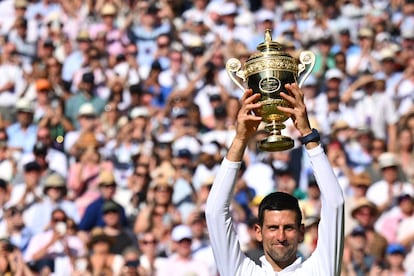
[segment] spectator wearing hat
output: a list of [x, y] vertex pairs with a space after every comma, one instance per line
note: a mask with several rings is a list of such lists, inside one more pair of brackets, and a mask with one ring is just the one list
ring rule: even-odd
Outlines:
[[74, 269], [74, 265], [71, 261], [72, 258], [75, 259], [86, 254], [86, 249], [84, 244], [76, 235], [72, 235], [68, 230], [68, 226], [67, 222], [68, 218], [65, 212], [61, 209], [54, 209], [49, 217], [50, 221], [47, 228], [32, 237], [23, 258], [29, 265], [34, 272], [41, 273], [45, 273], [45, 271], [52, 271], [58, 275], [69, 275]]
[[33, 119], [34, 111], [33, 104], [25, 99], [21, 99], [16, 102], [15, 108], [17, 113], [17, 122], [7, 127], [8, 143], [9, 149], [18, 153], [26, 153], [31, 152], [36, 141], [37, 125], [33, 123]]
[[47, 116], [46, 113], [50, 116], [49, 114], [54, 112], [54, 108], [52, 106], [53, 97], [53, 93], [51, 84], [49, 80], [45, 78], [40, 78], [35, 81], [35, 87], [36, 93], [34, 101], [34, 119], [35, 123], [40, 121], [42, 117]]
[[60, 175], [56, 173], [53, 173], [46, 177], [43, 187], [43, 200], [34, 204], [30, 209], [26, 210], [25, 215], [25, 220], [30, 230], [35, 234], [42, 232], [48, 225], [50, 216], [55, 209], [62, 209], [70, 219], [73, 219], [77, 224], [80, 220], [80, 216], [77, 207], [74, 202], [66, 199], [67, 188], [66, 187], [66, 180]]
[[370, 201], [366, 198], [359, 198], [355, 203], [351, 210], [351, 214], [352, 218], [356, 220], [357, 224], [357, 228], [363, 229], [367, 238], [366, 253], [370, 254], [374, 256], [376, 260], [380, 261], [384, 259], [386, 247], [388, 243], [386, 239], [380, 233], [375, 230], [374, 226], [377, 219], [380, 213], [376, 205]]
[[42, 196], [42, 187], [40, 186], [41, 170], [40, 166], [37, 162], [33, 161], [24, 165], [23, 169], [24, 173], [22, 182], [14, 184], [11, 190], [10, 198], [6, 206], [17, 206], [24, 209], [28, 208], [37, 202], [41, 200]]
[[89, 31], [92, 37], [94, 37], [99, 33], [105, 33], [106, 42], [107, 48], [109, 55], [114, 56], [114, 57], [124, 52], [124, 48], [122, 44], [122, 32], [116, 22], [118, 12], [118, 8], [112, 3], [104, 3], [101, 8], [99, 12], [100, 12], [100, 19], [97, 23], [90, 26]]
[[[226, 44], [230, 45], [237, 41], [241, 41], [245, 45], [249, 45], [251, 37], [249, 28], [239, 23], [236, 19], [240, 14], [242, 7], [239, 7], [236, 3], [232, 2], [227, 2], [220, 6], [219, 14], [222, 25], [216, 26], [212, 29], [213, 33], [219, 36], [221, 40]], [[244, 10], [243, 14], [247, 12]]]
[[402, 72], [398, 70], [398, 64], [396, 51], [389, 47], [380, 51], [378, 58], [381, 66], [381, 71], [385, 76], [385, 91], [388, 96], [392, 98], [394, 95], [396, 86], [402, 77]]
[[208, 267], [205, 262], [198, 260], [194, 259], [191, 252], [192, 236], [191, 228], [186, 225], [182, 224], [174, 227], [171, 232], [172, 248], [173, 254], [168, 257], [166, 261], [161, 264], [156, 274], [160, 276], [193, 274], [201, 276], [206, 275], [204, 276], [210, 275], [209, 272]]
[[[104, 218], [103, 207], [104, 203], [108, 200], [113, 200], [116, 191], [117, 185], [113, 173], [109, 170], [101, 170], [97, 176], [98, 190], [99, 194], [97, 198], [87, 205], [85, 210], [81, 215], [81, 220], [79, 224], [79, 230], [83, 232], [82, 236], [87, 238], [87, 232], [96, 227], [101, 227], [105, 226]], [[128, 221], [126, 217], [124, 208], [118, 203], [116, 203], [120, 209], [121, 223], [122, 226], [128, 226]]]
[[352, 171], [349, 178], [350, 190], [346, 193], [345, 199], [344, 222], [345, 220], [344, 229], [344, 233], [349, 234], [353, 228], [357, 226], [358, 224], [356, 220], [351, 217], [351, 211], [355, 206], [361, 199], [366, 198], [366, 194], [368, 189], [372, 183], [372, 180], [370, 176], [367, 172], [354, 172]]
[[405, 275], [409, 275], [409, 271], [405, 268], [404, 264], [404, 260], [406, 255], [406, 251], [405, 247], [400, 244], [396, 243], [392, 243], [388, 245], [386, 252], [386, 257], [383, 263], [377, 264], [371, 269], [373, 275], [400, 275], [404, 276]]
[[86, 60], [88, 56], [88, 50], [91, 45], [91, 39], [89, 33], [86, 29], [81, 29], [77, 34], [76, 39], [77, 45], [77, 49], [73, 51], [67, 56], [63, 62], [62, 71], [62, 79], [65, 83], [65, 87], [73, 93], [75, 93], [78, 88], [73, 85], [73, 79], [75, 72], [82, 68], [82, 65]]
[[[71, 131], [67, 132], [64, 138], [63, 143], [65, 153], [71, 156], [77, 156], [79, 148], [78, 149], [79, 143], [77, 142], [79, 138], [87, 133], [93, 133], [97, 127], [97, 123], [96, 121], [97, 117], [97, 113], [95, 109], [92, 104], [87, 102], [81, 105], [77, 114], [77, 120], [79, 127]], [[80, 145], [81, 147], [85, 147], [85, 145]]]
[[152, 174], [152, 181], [148, 192], [146, 205], [140, 211], [134, 223], [134, 234], [141, 234], [147, 231], [152, 231], [155, 235], [157, 240], [161, 242], [165, 245], [166, 237], [173, 225], [181, 224], [182, 218], [181, 214], [179, 211], [174, 205], [172, 201], [172, 197], [174, 190], [174, 181], [172, 173], [174, 172], [166, 167], [159, 167], [160, 171], [156, 174]]
[[378, 157], [379, 167], [381, 169], [382, 179], [374, 183], [368, 190], [367, 194], [367, 198], [377, 205], [380, 212], [390, 209], [395, 206], [397, 197], [404, 194], [414, 195], [414, 190], [413, 186], [409, 183], [398, 179], [398, 175], [399, 165], [397, 158], [394, 153], [388, 152], [384, 152]]
[[368, 72], [372, 74], [377, 72], [380, 68], [380, 65], [377, 60], [372, 54], [373, 50], [374, 42], [374, 31], [370, 28], [366, 27], [362, 27], [358, 33], [358, 45], [360, 49], [358, 53], [351, 55], [347, 58], [347, 71], [349, 75], [354, 76], [358, 76], [364, 72]]
[[102, 207], [103, 218], [104, 225], [102, 229], [104, 234], [106, 234], [113, 242], [110, 249], [111, 253], [117, 254], [121, 254], [129, 247], [137, 247], [137, 241], [130, 228], [126, 227], [122, 225], [121, 216], [121, 208], [118, 203], [112, 200], [106, 200]]

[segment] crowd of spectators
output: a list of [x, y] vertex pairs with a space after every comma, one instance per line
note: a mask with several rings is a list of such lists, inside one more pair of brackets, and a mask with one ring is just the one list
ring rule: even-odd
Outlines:
[[[233, 136], [241, 91], [230, 79], [225, 68], [226, 61], [233, 56], [244, 63], [263, 40], [265, 29], [271, 29], [273, 39], [283, 44], [283, 51], [297, 58], [302, 50], [312, 50], [316, 56], [316, 65], [302, 87], [312, 126], [320, 131], [328, 156], [346, 197], [345, 244], [342, 275], [414, 275], [414, 0], [309, 0], [157, 0], [1, 0], [0, 8], [0, 275], [217, 275], [204, 218], [204, 206], [217, 169]], [[303, 207], [306, 238], [300, 249], [303, 258], [307, 258], [315, 248], [320, 207], [319, 190], [310, 170], [309, 161], [297, 141], [293, 150], [272, 153], [259, 151], [257, 144], [266, 134], [260, 130], [247, 149], [235, 190], [232, 208], [242, 249], [256, 262], [263, 251], [254, 236], [258, 203], [267, 193], [277, 190], [295, 194]], [[296, 139], [298, 135], [289, 120], [283, 133]]]

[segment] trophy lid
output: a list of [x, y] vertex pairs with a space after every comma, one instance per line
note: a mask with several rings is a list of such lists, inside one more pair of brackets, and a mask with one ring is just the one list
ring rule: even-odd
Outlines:
[[271, 30], [270, 29], [266, 29], [265, 32], [265, 40], [257, 46], [257, 50], [262, 51], [260, 52], [269, 51], [282, 51], [283, 47], [283, 45], [277, 42], [272, 40], [271, 34]]

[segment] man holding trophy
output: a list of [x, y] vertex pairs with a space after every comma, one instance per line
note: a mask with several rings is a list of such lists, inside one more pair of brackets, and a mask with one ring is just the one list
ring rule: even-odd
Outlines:
[[[301, 70], [292, 58], [276, 49], [277, 43], [273, 42], [267, 31], [264, 43], [257, 46], [262, 52], [247, 59], [244, 72], [240, 70], [240, 65], [230, 59], [229, 71], [234, 72], [240, 78], [248, 78], [248, 88], [241, 99], [241, 107], [239, 111], [235, 137], [217, 174], [208, 199], [206, 209], [206, 218], [216, 263], [221, 276], [250, 275], [319, 275], [327, 276], [340, 274], [343, 245], [343, 214], [344, 200], [342, 191], [319, 141], [320, 137], [316, 129], [311, 129], [307, 114], [303, 93], [296, 81], [296, 72]], [[304, 239], [304, 225], [302, 221], [302, 215], [297, 199], [288, 194], [280, 192], [271, 193], [264, 198], [259, 207], [259, 222], [255, 226], [256, 239], [263, 244], [264, 254], [261, 258], [261, 266], [257, 265], [240, 250], [237, 234], [234, 229], [229, 206], [237, 175], [247, 145], [262, 120], [267, 123], [266, 128], [269, 132], [269, 137], [258, 145], [263, 149], [271, 151], [288, 149], [293, 146], [290, 138], [280, 135], [281, 123], [289, 117], [293, 120], [294, 125], [301, 135], [300, 140], [305, 147], [312, 165], [315, 177], [321, 191], [322, 209], [318, 231], [319, 237], [317, 246], [311, 257], [304, 261], [297, 255], [298, 246]], [[305, 63], [310, 60], [305, 58]]]

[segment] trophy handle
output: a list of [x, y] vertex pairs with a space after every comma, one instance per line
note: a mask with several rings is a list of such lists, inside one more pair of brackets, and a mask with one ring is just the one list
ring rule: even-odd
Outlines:
[[298, 85], [301, 88], [304, 82], [308, 77], [312, 71], [315, 64], [315, 60], [316, 60], [314, 53], [310, 51], [304, 51], [300, 53], [299, 60], [300, 62], [298, 66], [298, 76], [299, 76], [305, 71], [304, 75], [302, 76]]
[[245, 73], [242, 69], [241, 71], [241, 63], [238, 59], [234, 58], [230, 58], [226, 63], [226, 70], [230, 78], [240, 89], [244, 91], [245, 89], [241, 82], [238, 81], [234, 76], [234, 74], [238, 77], [244, 81], [246, 81]]

